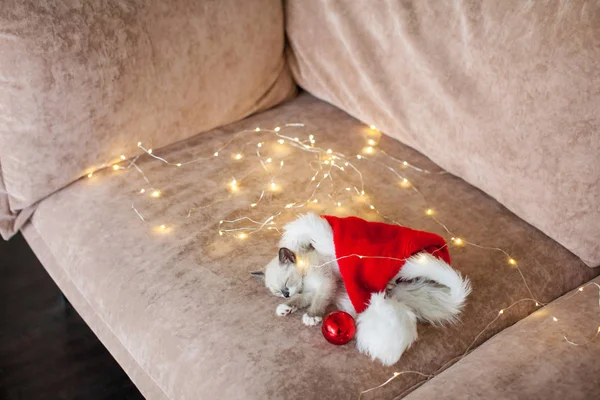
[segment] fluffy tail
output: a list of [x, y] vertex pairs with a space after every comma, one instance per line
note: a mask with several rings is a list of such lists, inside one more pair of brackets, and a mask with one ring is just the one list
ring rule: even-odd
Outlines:
[[407, 305], [394, 299], [386, 299], [384, 293], [374, 293], [371, 297], [369, 307], [358, 316], [356, 337], [358, 350], [367, 354], [374, 360], [378, 359], [383, 365], [393, 365], [398, 361], [405, 350], [409, 348], [417, 338], [416, 315]]
[[434, 324], [442, 324], [448, 322], [456, 322], [465, 302], [466, 298], [471, 292], [471, 285], [468, 278], [463, 278], [460, 273], [445, 262], [427, 253], [420, 253], [408, 259], [397, 277], [407, 280], [413, 280], [412, 282], [400, 283], [393, 289], [391, 297], [404, 303], [414, 310], [419, 319]]

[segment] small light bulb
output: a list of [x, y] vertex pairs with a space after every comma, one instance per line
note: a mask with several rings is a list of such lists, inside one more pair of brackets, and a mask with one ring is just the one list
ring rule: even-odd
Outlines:
[[327, 154], [332, 154], [332, 149], [328, 149], [327, 152]]
[[407, 166], [408, 164], [405, 160], [403, 163], [404, 166]]
[[[426, 212], [427, 215], [433, 215], [433, 210], [431, 209], [427, 209]], [[451, 239], [454, 240], [454, 238]]]
[[281, 128], [279, 127], [275, 127], [274, 130], [275, 132], [279, 132]]
[[141, 190], [140, 188], [140, 193], [142, 193], [142, 195], [145, 191], [145, 190], [143, 187]]
[[165, 228], [166, 230], [166, 226], [163, 224], [161, 224], [160, 227], [160, 229], [164, 230]]
[[313, 140], [314, 139], [314, 135], [310, 134], [312, 135], [309, 135], [309, 140]]
[[299, 266], [303, 266], [304, 265], [304, 261], [300, 259], [299, 261], [298, 259], [298, 264]]
[[235, 155], [235, 159], [238, 160], [239, 160], [243, 157], [242, 154], [238, 153]]
[[339, 207], [341, 207], [342, 203], [341, 202], [337, 202], [336, 205]]
[[315, 181], [316, 178], [313, 176], [311, 179], [311, 181]]
[[92, 178], [93, 177], [93, 173], [89, 173], [87, 176], [88, 178]]
[[212, 155], [215, 157], [216, 157], [220, 154], [217, 152], [216, 152]]
[[142, 142], [141, 141], [137, 143], [137, 145], [138, 147], [142, 145]]
[[555, 317], [553, 317], [553, 321], [556, 322], [559, 320]]
[[[342, 171], [345, 171], [344, 167], [340, 167], [341, 172]], [[332, 164], [333, 164], [333, 163], [332, 162]]]
[[361, 196], [364, 196], [365, 194], [364, 190], [361, 190]]
[[268, 158], [266, 161], [267, 163], [271, 163], [272, 162], [272, 158]]
[[349, 164], [348, 162], [344, 162], [346, 163], [344, 164], [346, 167], [350, 165]]
[[537, 302], [534, 303], [536, 304], [534, 305], [539, 306], [539, 303]]
[[516, 265], [517, 264], [516, 260], [512, 259], [514, 258], [509, 258], [508, 263], [512, 265]]
[[239, 239], [245, 239], [249, 236], [248, 235], [244, 233], [240, 233], [238, 236]]
[[223, 232], [221, 231], [219, 231], [219, 235], [222, 236], [223, 236]]
[[252, 203], [250, 206], [252, 207], [256, 207], [257, 204], [256, 203]]
[[362, 157], [359, 153], [356, 157], [358, 158], [356, 159], [362, 159]]
[[256, 132], [260, 132], [260, 128], [258, 127], [256, 128], [255, 129]]
[[280, 144], [284, 144], [284, 140], [283, 139], [279, 139], [278, 142]]
[[318, 203], [318, 199], [314, 199], [313, 202], [314, 203]]
[[581, 292], [583, 291], [583, 287], [579, 287], [581, 288], [577, 289]]
[[323, 163], [326, 165], [330, 164], [329, 163], [329, 160], [325, 160]]
[[370, 129], [375, 130], [377, 129], [375, 125], [370, 125]]
[[366, 148], [365, 151], [365, 152], [369, 154], [373, 153], [374, 150], [373, 147], [370, 146]]
[[315, 144], [317, 142], [313, 139], [311, 139], [310, 142], [311, 144]]
[[408, 183], [408, 179], [404, 178], [403, 181], [403, 183], [406, 183], [404, 184]]
[[461, 238], [457, 238], [454, 240], [455, 244], [460, 245], [464, 242], [462, 240]]
[[502, 308], [499, 312], [500, 315], [504, 313], [504, 311]]
[[324, 174], [324, 178], [326, 178], [330, 175], [327, 173], [326, 173]]
[[175, 164], [178, 166], [176, 167], [180, 167], [183, 165], [180, 163]]
[[290, 204], [286, 204], [285, 208], [289, 208], [288, 209], [292, 207], [295, 203], [288, 203]]
[[152, 149], [148, 149], [147, 153], [148, 152], [150, 154], [152, 154], [153, 150]]
[[273, 181], [271, 184], [271, 189], [274, 190], [276, 189], [276, 185]]
[[300, 138], [296, 137], [293, 139], [297, 142], [300, 140], [298, 139]]
[[376, 208], [372, 205], [369, 206], [371, 210], [374, 210]]
[[158, 190], [154, 191], [153, 191], [151, 195], [152, 197], [157, 198], [160, 196], [160, 191], [156, 191]]
[[284, 165], [284, 161], [281, 161], [280, 163], [280, 167], [283, 167]]
[[113, 170], [116, 170], [114, 171], [119, 170], [119, 166], [115, 165], [113, 165]]
[[346, 187], [345, 189], [346, 191], [350, 191], [352, 189], [350, 187]]
[[257, 147], [261, 148], [262, 147], [262, 143], [258, 143], [257, 146]]
[[372, 139], [370, 139], [369, 138], [368, 143], [370, 146], [375, 146], [376, 142]]
[[125, 155], [121, 155], [120, 157], [123, 161], [124, 160], [126, 159]]

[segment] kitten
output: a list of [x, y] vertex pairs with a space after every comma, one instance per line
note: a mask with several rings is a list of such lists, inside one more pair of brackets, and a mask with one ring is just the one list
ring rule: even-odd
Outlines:
[[300, 249], [298, 256], [291, 250], [285, 247], [279, 249], [278, 256], [272, 259], [262, 271], [253, 272], [252, 275], [264, 279], [265, 285], [274, 295], [288, 299], [283, 303], [279, 304], [276, 309], [276, 315], [281, 316], [286, 316], [300, 309], [307, 308], [307, 312], [302, 316], [303, 323], [308, 326], [313, 326], [320, 323], [327, 309], [331, 304], [336, 296], [339, 278], [334, 270], [333, 265], [327, 264], [323, 257], [316, 252], [313, 246], [309, 244]]

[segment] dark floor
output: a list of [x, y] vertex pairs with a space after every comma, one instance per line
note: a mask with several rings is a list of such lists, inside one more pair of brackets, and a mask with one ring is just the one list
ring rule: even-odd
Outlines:
[[6, 243], [0, 237], [0, 400], [75, 399], [144, 399], [123, 371], [75, 311], [62, 298], [59, 290], [29, 248], [22, 236], [18, 235]]

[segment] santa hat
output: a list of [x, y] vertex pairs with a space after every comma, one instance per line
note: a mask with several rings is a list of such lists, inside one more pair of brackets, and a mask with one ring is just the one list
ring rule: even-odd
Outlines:
[[450, 264], [450, 258], [446, 244], [442, 237], [433, 233], [415, 230], [405, 227], [375, 222], [369, 222], [356, 217], [339, 218], [334, 216], [322, 216], [332, 228], [335, 253], [338, 263], [340, 272], [349, 297], [357, 313], [365, 311], [369, 304], [373, 293], [383, 292], [390, 281], [398, 274], [408, 258], [422, 252], [426, 252]]
[[[280, 246], [298, 251], [310, 244], [319, 254], [336, 259], [348, 296], [342, 296], [337, 299], [338, 306], [357, 317], [356, 341], [358, 349], [387, 365], [395, 364], [404, 352], [417, 338], [416, 319], [436, 324], [455, 321], [471, 289], [469, 280], [450, 267], [450, 258], [446, 242], [438, 235], [395, 225], [367, 221], [354, 217], [340, 218], [332, 216], [319, 216], [309, 213], [286, 225]], [[384, 292], [388, 283], [397, 276], [406, 280], [421, 278], [437, 282], [450, 290], [433, 285], [414, 284], [420, 295], [406, 295], [404, 287], [387, 299]]]

